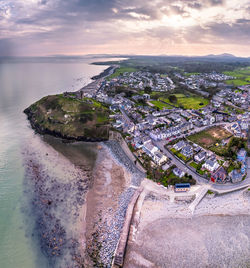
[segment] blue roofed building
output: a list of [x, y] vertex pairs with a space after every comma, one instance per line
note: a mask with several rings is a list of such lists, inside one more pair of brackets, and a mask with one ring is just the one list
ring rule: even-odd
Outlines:
[[175, 184], [175, 192], [186, 192], [190, 190], [190, 183], [177, 183], [179, 184]]
[[247, 153], [245, 149], [240, 149], [240, 150], [237, 154], [237, 160], [241, 162], [245, 162], [246, 160]]

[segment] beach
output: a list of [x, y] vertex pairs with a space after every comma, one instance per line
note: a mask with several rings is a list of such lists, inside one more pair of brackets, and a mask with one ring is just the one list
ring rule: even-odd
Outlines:
[[[124, 156], [119, 144], [115, 142], [99, 143], [86, 143], [82, 142], [70, 143], [63, 143], [61, 139], [46, 136], [41, 140], [40, 136], [34, 135], [30, 143], [23, 147], [23, 152], [25, 171], [25, 177], [24, 188], [30, 208], [24, 212], [34, 216], [34, 229], [32, 233], [36, 234], [42, 251], [49, 260], [49, 267], [86, 267], [101, 266], [110, 267], [116, 246], [118, 242], [128, 204], [135, 191], [136, 186], [130, 187], [145, 177], [139, 177], [139, 173], [132, 174], [133, 164], [130, 159]], [[123, 158], [123, 163], [119, 162], [119, 158]]]
[[162, 191], [156, 192], [144, 192], [143, 200], [139, 200], [134, 213], [127, 250], [124, 267], [229, 267], [249, 267], [250, 263], [250, 230], [249, 226], [250, 222], [250, 193], [247, 189], [228, 194], [212, 197], [208, 195], [199, 203], [193, 215], [188, 208], [191, 202], [180, 202], [172, 201], [165, 195], [161, 195]]

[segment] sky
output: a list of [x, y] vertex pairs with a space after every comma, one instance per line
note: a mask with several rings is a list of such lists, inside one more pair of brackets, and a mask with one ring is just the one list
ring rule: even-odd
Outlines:
[[229, 53], [239, 56], [250, 56], [250, 0], [185, 0], [181, 1], [165, 0], [80, 0], [0, 0], [0, 56], [42, 56], [60, 54], [70, 55], [103, 54], [178, 55], [200, 55]]

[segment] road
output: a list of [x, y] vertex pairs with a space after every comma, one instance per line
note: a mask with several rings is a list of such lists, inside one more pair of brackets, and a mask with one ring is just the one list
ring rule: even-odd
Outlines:
[[223, 185], [215, 184], [211, 183], [210, 180], [208, 180], [204, 178], [189, 168], [186, 164], [181, 161], [176, 157], [171, 154], [169, 150], [168, 150], [164, 147], [165, 143], [165, 141], [157, 141], [157, 142], [152, 140], [152, 143], [161, 150], [162, 150], [167, 157], [172, 159], [172, 163], [176, 165], [179, 168], [190, 175], [195, 179], [197, 183], [201, 184], [205, 184], [209, 185], [209, 189], [217, 193], [221, 194], [225, 193], [242, 189], [248, 187], [250, 187], [250, 157], [248, 157], [248, 170], [247, 175], [245, 180], [236, 184], [221, 184]]
[[164, 152], [164, 153], [167, 157], [172, 159], [172, 163], [176, 165], [179, 168], [190, 175], [200, 184], [206, 184], [210, 182], [206, 179], [200, 176], [195, 172], [188, 167], [187, 165], [182, 162], [176, 157], [171, 154], [164, 146], [165, 145], [165, 141], [153, 141], [152, 139], [152, 143], [162, 151]]

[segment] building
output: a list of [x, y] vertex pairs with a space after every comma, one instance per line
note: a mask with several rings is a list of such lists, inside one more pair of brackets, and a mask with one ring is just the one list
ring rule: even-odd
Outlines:
[[155, 151], [153, 158], [155, 162], [159, 165], [161, 165], [167, 161], [167, 157], [159, 151], [157, 151], [156, 153]]
[[239, 182], [243, 179], [243, 175], [240, 173], [242, 172], [240, 172], [235, 169], [233, 170], [229, 173], [229, 178], [230, 178], [232, 183], [235, 183]]
[[177, 151], [181, 150], [185, 145], [186, 147], [186, 143], [182, 140], [180, 141], [173, 146], [173, 148], [177, 150]]
[[207, 153], [205, 151], [201, 151], [201, 152], [197, 154], [194, 156], [194, 160], [198, 163], [199, 163], [203, 162], [206, 158]]
[[188, 158], [192, 157], [193, 153], [193, 149], [192, 146], [188, 145], [186, 146], [182, 149], [181, 153]]
[[247, 153], [246, 150], [242, 149], [241, 148], [237, 155], [237, 160], [241, 162], [245, 162]]
[[158, 148], [154, 146], [150, 141], [149, 143], [147, 143], [144, 145], [143, 145], [142, 149], [150, 156], [152, 157], [157, 150], [158, 152]]
[[227, 173], [223, 167], [221, 166], [218, 170], [211, 175], [211, 181], [214, 182], [223, 182], [221, 183], [225, 182], [227, 175]]
[[218, 162], [215, 160], [209, 160], [209, 159], [201, 166], [204, 168], [210, 171], [210, 172], [214, 172], [219, 166]]
[[178, 183], [180, 184], [175, 184], [175, 192], [186, 192], [190, 190], [190, 183]]
[[176, 167], [176, 168], [173, 169], [173, 173], [178, 177], [180, 178], [184, 176], [185, 175], [184, 171], [183, 171]]

